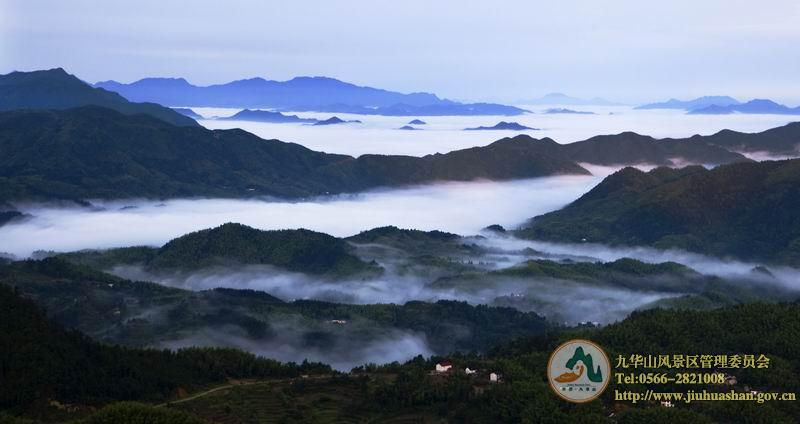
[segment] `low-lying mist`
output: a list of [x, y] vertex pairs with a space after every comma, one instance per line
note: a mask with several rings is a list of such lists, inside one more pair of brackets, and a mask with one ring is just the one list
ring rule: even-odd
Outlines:
[[515, 250], [521, 250], [527, 248], [550, 254], [574, 256], [573, 260], [586, 260], [580, 258], [592, 258], [598, 261], [609, 262], [624, 258], [631, 258], [650, 263], [675, 262], [685, 265], [703, 274], [739, 279], [743, 279], [768, 283], [779, 283], [790, 289], [800, 290], [800, 270], [788, 267], [770, 265], [766, 266], [772, 276], [754, 272], [754, 268], [765, 265], [758, 263], [745, 261], [729, 258], [718, 258], [676, 249], [660, 249], [638, 246], [610, 246], [592, 243], [572, 244], [519, 239], [512, 237], [502, 237], [494, 236], [477, 240], [478, 244], [488, 248]]
[[323, 340], [315, 339], [315, 335], [285, 322], [284, 325], [274, 326], [275, 335], [268, 340], [255, 340], [246, 336], [238, 327], [230, 326], [226, 328], [202, 329], [187, 337], [163, 342], [159, 346], [172, 349], [196, 346], [218, 346], [235, 347], [262, 356], [285, 362], [301, 362], [305, 360], [324, 363], [339, 371], [349, 371], [354, 367], [370, 363], [382, 364], [396, 361], [404, 362], [418, 355], [429, 356], [434, 354], [427, 345], [424, 336], [398, 330], [391, 330], [381, 337], [368, 340], [359, 339], [347, 336], [327, 337]]
[[[689, 137], [695, 134], [709, 135], [725, 129], [747, 132], [759, 132], [792, 122], [792, 116], [764, 114], [692, 115], [682, 110], [655, 109], [639, 110], [626, 106], [519, 105], [535, 113], [516, 116], [455, 116], [401, 117], [333, 113], [287, 112], [307, 118], [327, 119], [334, 115], [346, 120], [360, 120], [362, 124], [349, 124], [326, 126], [203, 119], [198, 122], [207, 128], [214, 129], [240, 128], [267, 139], [277, 138], [284, 141], [298, 143], [314, 150], [352, 155], [373, 154], [399, 154], [416, 156], [486, 145], [503, 137], [512, 137], [521, 133], [514, 131], [462, 131], [467, 127], [492, 126], [502, 121], [511, 121], [539, 129], [520, 132], [536, 138], [549, 137], [562, 144], [570, 143], [603, 134], [617, 134], [628, 130], [658, 138], [671, 137], [676, 138]], [[227, 117], [236, 113], [241, 109], [219, 108], [191, 108], [205, 117]], [[548, 114], [543, 112], [555, 106], [594, 112], [594, 115], [574, 114]], [[415, 118], [421, 118], [426, 124], [416, 126], [417, 131], [397, 130]]]
[[[488, 281], [481, 287], [439, 287], [431, 285], [431, 281], [420, 276], [400, 276], [391, 273], [372, 280], [328, 281], [300, 274], [284, 272], [273, 268], [253, 266], [237, 269], [225, 269], [221, 268], [187, 274], [151, 274], [143, 271], [140, 267], [126, 266], [114, 268], [111, 272], [122, 277], [136, 280], [153, 281], [169, 286], [197, 291], [218, 288], [249, 289], [263, 291], [286, 301], [310, 299], [349, 304], [403, 303], [416, 300], [432, 302], [440, 300], [460, 300], [475, 305], [482, 304], [513, 307], [526, 312], [530, 311], [567, 324], [575, 324], [586, 320], [606, 323], [622, 319], [632, 311], [659, 300], [680, 295], [675, 293], [654, 291], [649, 289], [635, 290], [620, 288], [591, 286], [570, 281], [558, 281], [551, 279], [515, 279], [507, 278]], [[574, 308], [564, 308], [567, 303]]]
[[403, 189], [375, 191], [359, 194], [324, 197], [300, 202], [216, 199], [96, 202], [97, 208], [71, 208], [34, 205], [17, 205], [21, 211], [34, 217], [0, 227], [0, 250], [23, 258], [38, 250], [69, 251], [141, 245], [159, 246], [174, 238], [193, 231], [217, 226], [227, 222], [235, 222], [261, 229], [307, 228], [337, 236], [350, 236], [364, 230], [387, 225], [424, 230], [439, 230], [472, 235], [488, 224], [515, 225], [533, 216], [560, 208], [578, 197], [599, 182], [601, 176], [562, 176], [503, 182], [448, 183]]

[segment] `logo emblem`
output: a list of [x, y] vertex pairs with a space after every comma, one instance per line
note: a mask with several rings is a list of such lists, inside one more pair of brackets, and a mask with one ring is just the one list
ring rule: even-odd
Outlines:
[[599, 346], [592, 342], [580, 339], [575, 339], [566, 342], [557, 347], [550, 357], [547, 370], [549, 383], [554, 392], [562, 398], [572, 403], [584, 403], [595, 399], [601, 395], [606, 388], [610, 380], [610, 364], [608, 356]]

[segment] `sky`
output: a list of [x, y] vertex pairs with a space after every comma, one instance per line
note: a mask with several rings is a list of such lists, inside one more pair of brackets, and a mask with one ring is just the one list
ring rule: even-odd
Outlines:
[[427, 91], [458, 100], [516, 102], [560, 91], [579, 97], [599, 96], [630, 103], [708, 95], [731, 95], [740, 99], [771, 98], [794, 105], [800, 104], [800, 2], [793, 0], [678, 0], [651, 2], [638, 0], [492, 1], [411, 0], [402, 2], [378, 0], [230, 1], [0, 0], [0, 72], [61, 67], [89, 82], [113, 79], [127, 83], [148, 76], [183, 77], [200, 86], [251, 77], [284, 80], [300, 75], [329, 76], [355, 83], [405, 92]]

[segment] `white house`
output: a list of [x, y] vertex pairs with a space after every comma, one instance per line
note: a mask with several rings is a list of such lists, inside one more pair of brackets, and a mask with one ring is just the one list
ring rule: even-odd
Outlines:
[[465, 374], [470, 375], [474, 374], [478, 371], [476, 370], [472, 370], [468, 367], [466, 367], [465, 370]]
[[502, 378], [502, 376], [501, 375], [494, 372], [492, 372], [491, 374], [490, 372], [489, 378], [490, 382], [500, 382]]
[[452, 367], [452, 366], [451, 362], [447, 361], [443, 361], [441, 362], [436, 364], [435, 368], [436, 372], [445, 372], [449, 371]]

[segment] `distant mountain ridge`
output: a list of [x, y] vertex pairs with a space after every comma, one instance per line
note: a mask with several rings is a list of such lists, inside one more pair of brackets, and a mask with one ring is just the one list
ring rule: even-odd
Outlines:
[[537, 130], [537, 128], [533, 128], [522, 125], [516, 122], [510, 122], [502, 121], [490, 127], [484, 126], [475, 127], [469, 128], [465, 128], [464, 131], [474, 131], [497, 130], [523, 131], [528, 130]]
[[464, 104], [440, 98], [434, 94], [421, 92], [406, 94], [357, 85], [326, 77], [297, 77], [287, 81], [277, 81], [254, 78], [207, 86], [196, 86], [181, 78], [147, 78], [127, 84], [111, 81], [96, 82], [95, 86], [116, 92], [133, 101], [149, 101], [172, 106], [257, 108], [271, 108], [286, 111], [308, 111], [398, 116], [467, 115], [495, 114], [502, 115], [517, 115], [527, 112], [517, 107], [486, 103]]
[[167, 105], [222, 107], [247, 107], [252, 108], [275, 107], [293, 107], [307, 105], [343, 103], [379, 107], [383, 107], [401, 103], [417, 106], [449, 103], [430, 93], [417, 93], [405, 94], [369, 87], [364, 87], [325, 77], [297, 77], [287, 81], [267, 80], [259, 77], [206, 86], [198, 86], [191, 84], [184, 78], [146, 78], [127, 84], [111, 80], [98, 82], [93, 85], [116, 92], [130, 99], [153, 101]]
[[136, 114], [147, 114], [174, 125], [183, 126], [200, 126], [193, 119], [171, 109], [152, 103], [133, 103], [116, 93], [99, 88], [95, 88], [60, 68], [28, 72], [14, 72], [0, 76], [0, 111], [23, 109], [65, 109], [91, 105], [109, 108], [127, 115]]
[[267, 111], [263, 110], [255, 110], [245, 109], [229, 117], [217, 118], [219, 120], [237, 120], [272, 123], [315, 123], [320, 120], [313, 118], [301, 118], [296, 115], [286, 115], [280, 112]]
[[334, 125], [350, 123], [362, 123], [358, 120], [344, 120], [336, 116], [331, 117], [325, 120], [319, 120], [312, 125], [319, 126]]
[[691, 110], [703, 108], [711, 106], [719, 106], [724, 107], [732, 105], [736, 105], [740, 103], [738, 100], [728, 96], [705, 96], [685, 101], [672, 98], [667, 101], [647, 104], [636, 107], [635, 109], [645, 110], [648, 109], [676, 109]]
[[704, 96], [693, 100], [683, 101], [675, 99], [671, 99], [665, 102], [647, 104], [636, 107], [635, 109], [679, 109], [686, 110], [688, 114], [699, 115], [717, 115], [737, 113], [754, 114], [775, 114], [800, 115], [800, 106], [792, 108], [767, 99], [754, 99], [747, 102], [743, 103], [729, 96]]
[[586, 111], [579, 111], [570, 109], [562, 108], [550, 108], [543, 112], [546, 114], [575, 114], [594, 115], [595, 113], [594, 112]]
[[792, 108], [766, 99], [755, 99], [745, 103], [735, 104], [725, 106], [713, 105], [702, 108], [693, 109], [688, 112], [690, 114], [730, 114], [734, 113], [755, 114], [775, 114], [800, 115], [800, 106]]

